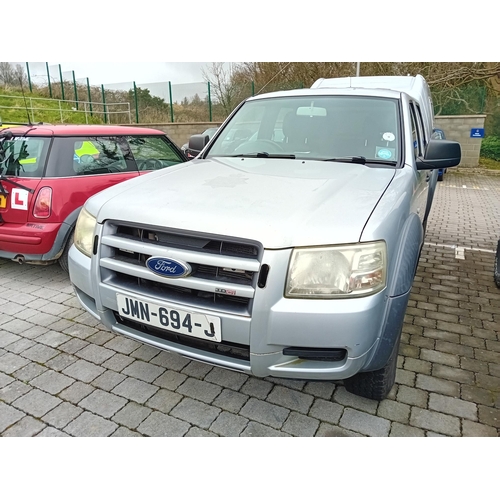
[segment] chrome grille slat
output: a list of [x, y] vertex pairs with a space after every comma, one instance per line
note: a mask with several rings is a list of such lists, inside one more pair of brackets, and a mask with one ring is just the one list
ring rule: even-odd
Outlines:
[[221, 239], [204, 235], [197, 235], [183, 231], [170, 231], [164, 228], [147, 228], [131, 225], [125, 226], [117, 221], [115, 233], [120, 237], [138, 239], [141, 241], [155, 241], [166, 247], [177, 248], [188, 250], [190, 249], [201, 252], [215, 253], [228, 256], [251, 258], [252, 259], [258, 259], [259, 253], [259, 247], [253, 243]]
[[[156, 275], [144, 266], [128, 264], [111, 258], [101, 258], [101, 267], [146, 280], [151, 281], [168, 284], [169, 286], [186, 288], [215, 293], [217, 288], [221, 288], [222, 284], [216, 281], [195, 278], [193, 277], [172, 279], [166, 278]], [[254, 290], [252, 287], [231, 283], [231, 288], [236, 292], [237, 296], [248, 298], [253, 298], [254, 294]]]
[[100, 284], [103, 289], [110, 289], [116, 292], [136, 294], [156, 300], [161, 300], [178, 304], [180, 308], [187, 309], [196, 308], [196, 310], [206, 309], [239, 316], [250, 317], [249, 309], [250, 299], [246, 299], [241, 297], [227, 296], [222, 296], [219, 294], [211, 294], [207, 292], [200, 292], [192, 289], [176, 287], [152, 282], [146, 282], [127, 275], [117, 273], [112, 277], [108, 278]]
[[260, 263], [256, 260], [252, 260], [243, 258], [223, 256], [215, 254], [201, 253], [190, 250], [183, 250], [176, 248], [162, 246], [156, 243], [149, 243], [126, 239], [110, 235], [106, 235], [102, 237], [102, 244], [119, 249], [127, 250], [136, 253], [183, 260], [187, 262], [218, 267], [224, 267], [238, 269], [255, 272], [259, 271]]

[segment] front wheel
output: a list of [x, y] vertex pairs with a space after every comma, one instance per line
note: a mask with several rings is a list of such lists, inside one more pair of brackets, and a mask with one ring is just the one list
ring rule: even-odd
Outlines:
[[359, 396], [375, 400], [380, 401], [386, 398], [391, 390], [395, 382], [398, 355], [400, 342], [399, 337], [394, 346], [388, 361], [384, 367], [378, 370], [369, 372], [361, 372], [344, 381], [344, 385], [347, 391]]
[[69, 236], [62, 254], [58, 261], [58, 262], [60, 266], [65, 272], [69, 272], [68, 261], [68, 254], [74, 240], [74, 230], [72, 230]]

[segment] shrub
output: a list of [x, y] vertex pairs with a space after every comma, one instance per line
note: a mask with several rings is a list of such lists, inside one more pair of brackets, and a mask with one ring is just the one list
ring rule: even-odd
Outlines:
[[500, 162], [500, 137], [494, 136], [489, 136], [482, 140], [480, 155], [481, 157], [493, 159]]

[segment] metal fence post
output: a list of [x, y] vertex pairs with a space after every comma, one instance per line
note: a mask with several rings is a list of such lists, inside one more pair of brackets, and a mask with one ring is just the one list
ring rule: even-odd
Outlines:
[[251, 95], [254, 96], [255, 94], [255, 83], [252, 79], [251, 84]]
[[29, 63], [27, 61], [26, 63], [27, 73], [28, 81], [29, 85], [30, 93], [32, 93], [32, 85], [30, 73], [29, 67]]
[[50, 98], [52, 98], [53, 97], [52, 92], [52, 90], [50, 78], [50, 74], [49, 69], [48, 62], [46, 62], [46, 69], [47, 73], [48, 83]]
[[76, 109], [77, 111], [79, 107], [78, 102], [78, 97], [76, 81], [75, 77], [75, 73], [76, 72], [72, 71], [73, 82], [75, 101], [76, 105]]
[[62, 75], [62, 71], [60, 63], [59, 65], [59, 71], [61, 86], [61, 90], [62, 100], [65, 100], [64, 83]]
[[138, 102], [137, 89], [135, 81], [133, 82], [134, 94], [135, 107], [136, 117], [136, 122], [138, 125], [139, 121], [139, 115]]
[[92, 104], [91, 92], [89, 82], [88, 76], [87, 78], [87, 85], [88, 97], [90, 113], [90, 116], [93, 117]]
[[30, 98], [30, 107], [32, 119], [31, 120], [33, 124], [35, 122], [34, 111], [33, 106], [32, 99], [30, 96], [29, 100]]
[[172, 95], [172, 90], [171, 83], [170, 81], [168, 83], [169, 87], [169, 91], [170, 109], [171, 121], [173, 124], [174, 120], [173, 106]]
[[101, 84], [102, 94], [103, 107], [104, 115], [104, 120], [106, 125], [108, 123], [107, 114], [106, 104], [105, 97], [105, 93], [104, 86], [105, 85]]
[[127, 103], [128, 108], [129, 124], [133, 123], [132, 122], [131, 115], [130, 107], [130, 103]]
[[209, 114], [209, 121], [212, 122], [212, 109], [211, 96], [210, 87], [210, 83], [208, 80], [207, 84], [208, 90], [208, 96]]

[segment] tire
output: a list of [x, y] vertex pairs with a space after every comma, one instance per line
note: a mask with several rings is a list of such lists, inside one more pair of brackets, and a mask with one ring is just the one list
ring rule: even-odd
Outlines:
[[69, 273], [68, 260], [68, 254], [74, 240], [74, 230], [72, 230], [69, 236], [62, 254], [58, 261], [58, 262], [60, 266], [65, 272]]
[[384, 367], [378, 370], [370, 372], [361, 372], [344, 381], [344, 385], [347, 391], [356, 395], [370, 399], [380, 401], [386, 398], [395, 383], [397, 363], [400, 341], [400, 336], [392, 349], [393, 350], [387, 363]]
[[496, 254], [495, 258], [494, 271], [494, 278], [496, 286], [500, 288], [500, 239], [498, 242]]

